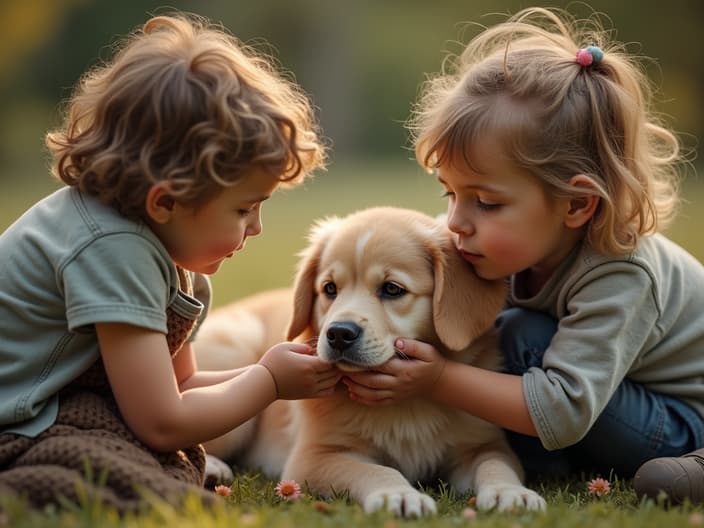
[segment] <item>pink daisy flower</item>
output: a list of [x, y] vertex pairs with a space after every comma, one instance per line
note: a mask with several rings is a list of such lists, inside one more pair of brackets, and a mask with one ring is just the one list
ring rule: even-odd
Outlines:
[[281, 498], [288, 501], [293, 501], [299, 498], [301, 494], [301, 489], [299, 484], [294, 480], [282, 480], [276, 485], [275, 490], [276, 494]]
[[610, 493], [610, 484], [608, 480], [601, 478], [595, 478], [588, 482], [588, 493], [591, 495], [601, 496]]
[[704, 524], [704, 516], [702, 513], [698, 512], [694, 512], [689, 515], [688, 520], [688, 524], [691, 526], [703, 526]]
[[463, 509], [462, 514], [463, 518], [467, 520], [472, 520], [476, 519], [477, 515], [477, 511], [473, 508], [468, 506]]
[[223, 485], [216, 485], [214, 489], [215, 493], [221, 496], [226, 497], [230, 496], [231, 492], [231, 488], [227, 486]]

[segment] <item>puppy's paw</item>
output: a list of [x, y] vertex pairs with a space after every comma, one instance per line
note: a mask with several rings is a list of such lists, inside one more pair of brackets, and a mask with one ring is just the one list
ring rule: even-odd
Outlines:
[[435, 514], [437, 510], [434, 500], [430, 497], [409, 486], [383, 490], [375, 491], [369, 494], [364, 500], [363, 507], [366, 513], [371, 513], [385, 508], [400, 517], [410, 518], [411, 517], [421, 517], [428, 515]]
[[488, 510], [495, 509], [502, 512], [521, 509], [535, 511], [544, 511], [546, 508], [545, 500], [538, 494], [534, 491], [523, 486], [511, 484], [493, 484], [484, 486], [480, 489], [477, 495], [477, 508], [481, 510]]
[[234, 475], [229, 465], [220, 459], [210, 454], [206, 454], [205, 481], [204, 487], [211, 489], [217, 484], [222, 483], [231, 483], [234, 479]]

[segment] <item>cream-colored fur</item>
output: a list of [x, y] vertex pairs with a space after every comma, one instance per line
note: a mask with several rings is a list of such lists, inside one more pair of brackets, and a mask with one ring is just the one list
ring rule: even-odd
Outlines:
[[[198, 367], [212, 369], [233, 368], [253, 362], [274, 343], [293, 338], [314, 343], [320, 356], [336, 363], [342, 370], [371, 369], [397, 354], [393, 344], [397, 337], [415, 338], [431, 343], [448, 357], [494, 370], [500, 366], [499, 356], [490, 329], [506, 295], [503, 283], [480, 280], [454, 249], [452, 235], [441, 222], [418, 212], [394, 208], [372, 208], [340, 218], [322, 220], [311, 230], [309, 247], [303, 252], [294, 288], [265, 292], [214, 311], [202, 326], [196, 344]], [[419, 398], [384, 407], [369, 407], [351, 401], [343, 384], [331, 397], [296, 401], [277, 401], [250, 422], [227, 435], [206, 444], [207, 453], [255, 469], [272, 478], [294, 479], [325, 495], [345, 490], [369, 512], [385, 507], [402, 516], [418, 516], [436, 511], [434, 501], [411, 484], [441, 477], [462, 493], [471, 489], [476, 493], [479, 509], [544, 508], [544, 499], [523, 486], [520, 465], [508, 446], [500, 428], [458, 410]]]

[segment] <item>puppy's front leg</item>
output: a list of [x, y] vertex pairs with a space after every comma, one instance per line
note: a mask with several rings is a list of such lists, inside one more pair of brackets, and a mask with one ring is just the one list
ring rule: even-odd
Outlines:
[[334, 492], [348, 491], [351, 498], [361, 504], [365, 512], [369, 513], [385, 508], [402, 517], [418, 517], [436, 513], [436, 505], [432, 498], [416, 489], [395, 469], [378, 464], [372, 459], [357, 453], [344, 452], [320, 453], [308, 449], [292, 453], [284, 470], [283, 478], [306, 482], [312, 490], [328, 497]]
[[507, 446], [494, 446], [476, 451], [470, 459], [466, 459], [464, 464], [460, 463], [450, 475], [450, 482], [458, 491], [463, 492], [473, 488], [477, 496], [477, 507], [481, 510], [490, 510], [495, 508], [499, 511], [508, 511], [518, 508], [530, 510], [545, 510], [546, 506], [545, 500], [538, 494], [522, 484], [520, 463]]

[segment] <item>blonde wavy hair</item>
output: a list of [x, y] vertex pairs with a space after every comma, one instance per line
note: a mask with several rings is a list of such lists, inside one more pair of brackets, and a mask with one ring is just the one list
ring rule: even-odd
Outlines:
[[[417, 159], [427, 170], [458, 161], [471, 167], [470, 151], [474, 142], [488, 133], [497, 134], [505, 151], [517, 166], [528, 171], [542, 182], [549, 196], [570, 197], [591, 193], [600, 197], [600, 203], [588, 226], [587, 240], [596, 250], [609, 254], [627, 254], [635, 248], [640, 237], [663, 229], [674, 216], [678, 203], [678, 186], [681, 150], [679, 141], [675, 134], [658, 121], [651, 109], [651, 90], [639, 60], [626, 52], [622, 44], [611, 42], [596, 16], [578, 21], [562, 10], [529, 8], [490, 28], [486, 28], [471, 41], [457, 60], [448, 62], [452, 69], [426, 81], [407, 124], [412, 136]], [[600, 46], [605, 53], [602, 61], [586, 68], [576, 62], [576, 51], [589, 45]], [[585, 174], [595, 183], [593, 189], [572, 186], [567, 181], [576, 174]]]
[[150, 187], [161, 180], [169, 182], [171, 195], [180, 203], [196, 206], [206, 201], [219, 189], [233, 184], [253, 167], [266, 168], [279, 176], [284, 185], [296, 185], [315, 169], [325, 167], [325, 148], [309, 101], [296, 84], [277, 69], [273, 60], [243, 44], [224, 30], [195, 15], [176, 13], [152, 18], [140, 28], [121, 41], [113, 60], [86, 73], [77, 85], [69, 102], [62, 127], [47, 134], [46, 143], [53, 157], [52, 173], [67, 184], [97, 197], [126, 216], [143, 218], [145, 197]]

